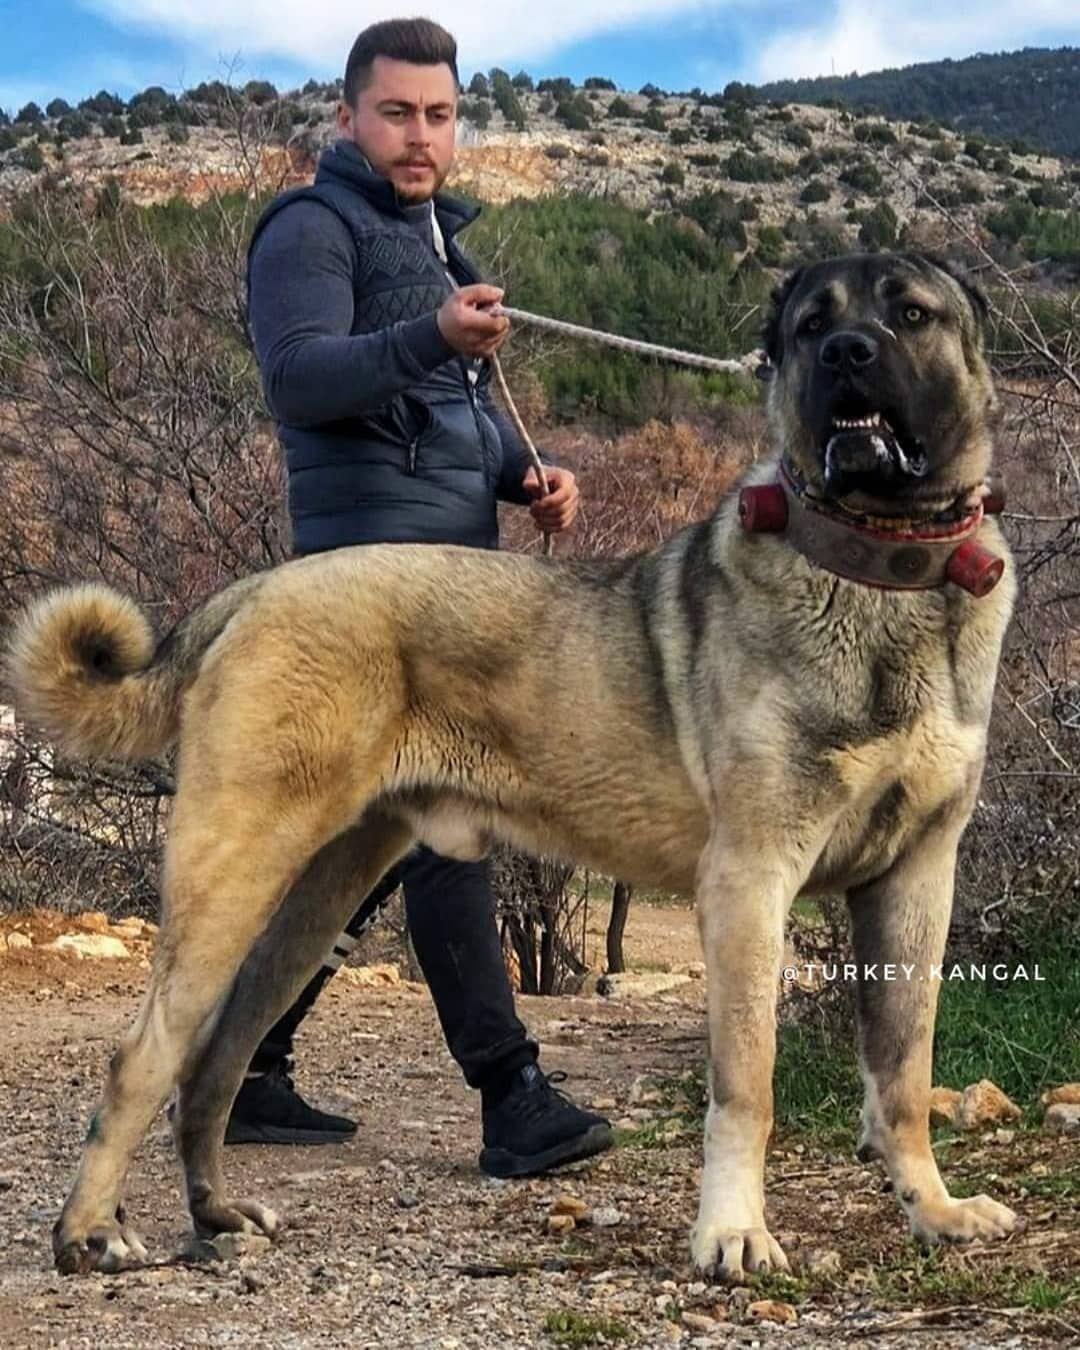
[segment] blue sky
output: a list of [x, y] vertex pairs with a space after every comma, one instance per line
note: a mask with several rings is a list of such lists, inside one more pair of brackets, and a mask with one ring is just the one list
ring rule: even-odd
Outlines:
[[444, 0], [426, 5], [309, 0], [295, 6], [277, 0], [0, 0], [0, 106], [14, 112], [30, 98], [42, 103], [59, 94], [72, 102], [104, 88], [126, 97], [152, 83], [177, 91], [208, 78], [268, 78], [281, 88], [340, 75], [351, 39], [366, 23], [398, 13], [425, 12], [458, 35], [462, 76], [498, 64], [513, 73], [522, 67], [534, 75], [607, 76], [623, 88], [637, 89], [648, 80], [669, 89], [719, 89], [731, 79], [758, 81], [786, 76], [843, 73], [1029, 46], [1080, 45], [1080, 4], [1075, 0], [988, 0], [974, 12], [928, 0], [899, 5], [893, 0], [600, 0], [500, 0], [497, 5], [468, 0]]

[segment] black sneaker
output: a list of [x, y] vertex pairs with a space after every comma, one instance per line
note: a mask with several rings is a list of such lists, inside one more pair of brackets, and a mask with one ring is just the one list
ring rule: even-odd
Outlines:
[[486, 1174], [501, 1178], [529, 1176], [600, 1153], [610, 1147], [614, 1140], [609, 1122], [601, 1116], [579, 1109], [554, 1083], [565, 1081], [566, 1074], [558, 1071], [546, 1076], [534, 1063], [515, 1071], [506, 1092], [494, 1102], [486, 1091], [483, 1109], [483, 1146], [478, 1165]]
[[225, 1135], [225, 1144], [317, 1145], [342, 1142], [357, 1131], [357, 1123], [347, 1118], [323, 1112], [307, 1104], [296, 1091], [288, 1070], [289, 1061], [281, 1061], [265, 1073], [245, 1078], [233, 1105]]

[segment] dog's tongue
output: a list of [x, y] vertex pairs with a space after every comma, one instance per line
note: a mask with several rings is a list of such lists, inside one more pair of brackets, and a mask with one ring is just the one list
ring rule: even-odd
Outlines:
[[925, 476], [928, 466], [925, 455], [920, 451], [908, 454], [893, 435], [881, 432], [842, 430], [833, 434], [827, 443], [825, 454], [825, 487], [830, 494], [839, 497], [860, 489], [878, 494], [896, 492], [911, 482]]

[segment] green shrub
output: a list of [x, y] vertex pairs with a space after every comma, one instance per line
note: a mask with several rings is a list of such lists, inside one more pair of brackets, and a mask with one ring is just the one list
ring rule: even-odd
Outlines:
[[665, 164], [661, 174], [661, 181], [667, 184], [678, 186], [683, 186], [685, 182], [685, 172], [683, 166], [677, 162], [672, 161]]
[[746, 182], [765, 182], [782, 181], [786, 176], [784, 166], [778, 161], [764, 154], [754, 155], [743, 149], [736, 149], [725, 163], [725, 170], [728, 177], [735, 181]]
[[462, 119], [481, 129], [485, 129], [489, 126], [491, 118], [491, 104], [484, 98], [476, 98], [474, 99], [460, 99], [458, 107], [458, 115]]
[[60, 118], [57, 124], [57, 133], [67, 139], [80, 139], [90, 136], [93, 130], [92, 123], [86, 115], [80, 112], [70, 112]]
[[17, 152], [16, 160], [22, 167], [34, 173], [41, 171], [46, 163], [40, 143], [32, 142]]
[[258, 106], [263, 106], [272, 102], [278, 98], [278, 92], [273, 84], [264, 80], [253, 80], [244, 85], [243, 94], [248, 101]]
[[858, 237], [861, 245], [872, 252], [895, 247], [897, 241], [898, 223], [896, 213], [887, 201], [879, 201], [870, 212], [866, 213], [862, 219]]
[[589, 129], [591, 122], [588, 116], [584, 114], [577, 108], [568, 104], [562, 104], [556, 111], [556, 117], [570, 130], [584, 131]]
[[1041, 182], [1028, 189], [1027, 195], [1030, 202], [1037, 208], [1058, 209], [1064, 209], [1069, 207], [1071, 200], [1071, 196], [1069, 192], [1055, 184], [1047, 182]]
[[832, 195], [832, 189], [823, 181], [816, 178], [809, 181], [800, 194], [799, 200], [806, 204], [820, 203], [829, 200]]
[[840, 181], [848, 186], [866, 194], [871, 194], [880, 191], [882, 184], [882, 177], [880, 172], [874, 164], [866, 160], [858, 159], [848, 164], [839, 175]]
[[607, 111], [607, 117], [615, 119], [630, 119], [633, 115], [633, 108], [625, 98], [618, 96], [609, 104]]
[[770, 225], [764, 225], [759, 231], [755, 249], [758, 260], [766, 267], [778, 267], [782, 265], [786, 251], [786, 241], [783, 231], [778, 227]]
[[856, 141], [876, 146], [895, 145], [898, 139], [892, 129], [883, 123], [873, 122], [866, 122], [857, 124], [853, 134]]
[[642, 120], [642, 125], [647, 129], [659, 132], [663, 132], [668, 128], [664, 117], [661, 111], [657, 108], [649, 108], [646, 112]]

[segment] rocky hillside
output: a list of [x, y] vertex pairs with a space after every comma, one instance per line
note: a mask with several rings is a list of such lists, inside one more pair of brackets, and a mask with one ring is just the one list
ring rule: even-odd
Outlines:
[[864, 74], [781, 81], [757, 88], [759, 98], [826, 104], [840, 102], [852, 107], [867, 106], [895, 118], [938, 119], [969, 134], [981, 133], [1009, 140], [1020, 138], [1052, 152], [1080, 155], [1080, 48], [1034, 49], [1005, 53], [981, 53], [962, 60], [927, 62]]
[[[801, 104], [759, 104], [716, 96], [669, 96], [648, 88], [636, 94], [604, 88], [575, 89], [566, 81], [544, 81], [539, 88], [488, 89], [480, 76], [461, 103], [460, 154], [451, 187], [492, 203], [567, 191], [614, 197], [648, 211], [679, 208], [717, 193], [745, 224], [748, 240], [766, 266], [787, 240], [810, 231], [818, 253], [855, 243], [890, 244], [907, 225], [906, 239], [933, 244], [938, 218], [925, 198], [924, 189], [972, 226], [983, 228], [995, 215], [1074, 210], [1080, 205], [1080, 165], [1059, 158], [1018, 151], [980, 137], [964, 137], [931, 123], [892, 122], [880, 117]], [[58, 99], [43, 112], [31, 105], [0, 131], [0, 209], [9, 210], [20, 193], [45, 180], [97, 193], [109, 187], [138, 204], [162, 203], [178, 195], [197, 202], [216, 190], [247, 190], [257, 178], [268, 187], [302, 181], [311, 173], [319, 147], [332, 138], [336, 86], [311, 83], [302, 92], [278, 96], [274, 91], [227, 102], [208, 85], [177, 100], [159, 90], [146, 90], [126, 105], [103, 94], [74, 110]]]

